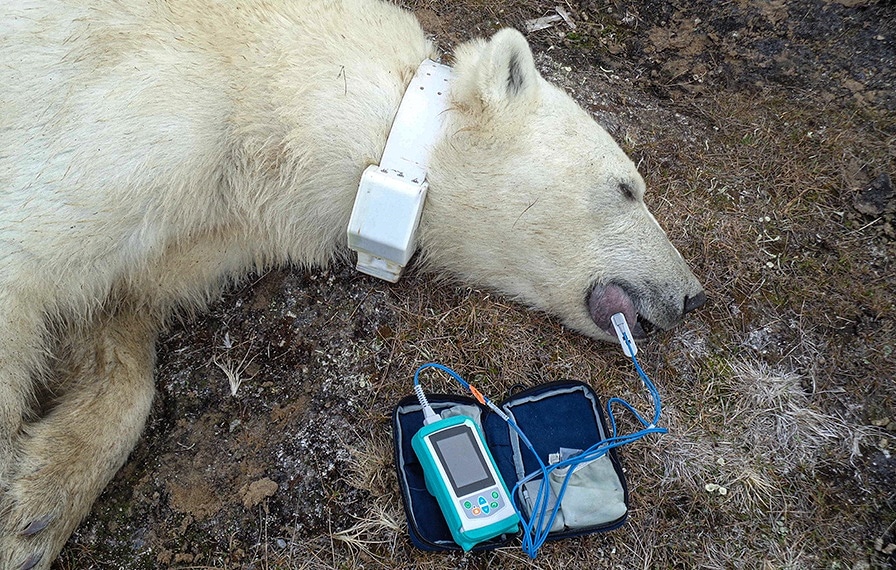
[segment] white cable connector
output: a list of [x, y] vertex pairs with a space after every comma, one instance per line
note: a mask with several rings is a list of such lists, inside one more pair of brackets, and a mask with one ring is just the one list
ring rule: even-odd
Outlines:
[[612, 315], [611, 319], [614, 329], [626, 356], [631, 357], [637, 354], [637, 348], [634, 342], [632, 334], [625, 318], [624, 314], [620, 312]]
[[435, 413], [433, 409], [430, 405], [421, 385], [417, 383], [414, 387], [414, 391], [422, 408], [424, 416], [424, 425], [429, 425], [441, 419], [439, 415]]

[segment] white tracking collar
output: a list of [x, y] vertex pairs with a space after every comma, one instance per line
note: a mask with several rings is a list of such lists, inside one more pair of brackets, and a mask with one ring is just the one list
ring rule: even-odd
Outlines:
[[390, 131], [380, 164], [367, 167], [362, 176], [351, 215], [347, 232], [349, 247], [358, 253], [357, 269], [362, 272], [395, 283], [416, 249], [415, 235], [419, 222], [428, 185], [425, 179], [432, 147], [441, 135], [445, 111], [448, 107], [449, 81], [452, 68], [426, 59], [418, 68], [402, 99]]

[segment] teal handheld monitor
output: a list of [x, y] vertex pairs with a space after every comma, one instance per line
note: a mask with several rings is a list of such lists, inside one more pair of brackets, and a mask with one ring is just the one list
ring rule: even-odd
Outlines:
[[517, 533], [519, 521], [504, 483], [479, 429], [472, 419], [466, 416], [454, 416], [423, 426], [412, 439], [412, 446], [423, 468], [427, 489], [437, 500], [447, 522], [454, 541], [466, 552], [479, 543], [503, 534]]

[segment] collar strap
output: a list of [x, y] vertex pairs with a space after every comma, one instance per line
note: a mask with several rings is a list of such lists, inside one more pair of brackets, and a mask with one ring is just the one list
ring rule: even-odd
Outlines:
[[391, 282], [396, 282], [416, 249], [415, 235], [419, 223], [428, 186], [426, 175], [432, 148], [441, 135], [445, 111], [448, 107], [449, 83], [452, 68], [426, 59], [418, 68], [402, 99], [390, 131], [380, 164], [367, 167], [362, 176], [352, 211], [347, 232], [349, 247], [358, 253], [357, 270]]

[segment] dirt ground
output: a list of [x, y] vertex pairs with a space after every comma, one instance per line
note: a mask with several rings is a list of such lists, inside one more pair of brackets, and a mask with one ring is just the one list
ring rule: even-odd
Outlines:
[[[621, 450], [632, 495], [630, 521], [612, 533], [550, 544], [531, 562], [516, 546], [485, 554], [424, 555], [409, 544], [392, 466], [389, 415], [395, 403], [410, 391], [415, 366], [432, 359], [452, 366], [498, 400], [510, 386], [568, 378], [586, 380], [604, 397], [618, 395], [646, 405], [632, 368], [614, 346], [595, 343], [499, 297], [415, 272], [395, 286], [356, 274], [344, 259], [328, 269], [271, 271], [237, 286], [203, 315], [176, 323], [158, 344], [158, 394], [148, 429], [136, 450], [68, 544], [55, 568], [585, 568], [896, 568], [896, 244], [896, 191], [896, 6], [893, 2], [805, 0], [539, 1], [421, 0], [407, 4], [444, 49], [510, 25], [524, 30], [527, 20], [555, 16], [549, 28], [527, 33], [544, 76], [565, 88], [608, 129], [637, 162], [649, 185], [648, 204], [704, 284], [711, 301], [676, 330], [657, 334], [641, 344], [640, 361], [664, 394], [666, 434]], [[430, 391], [456, 391], [433, 375]]]

